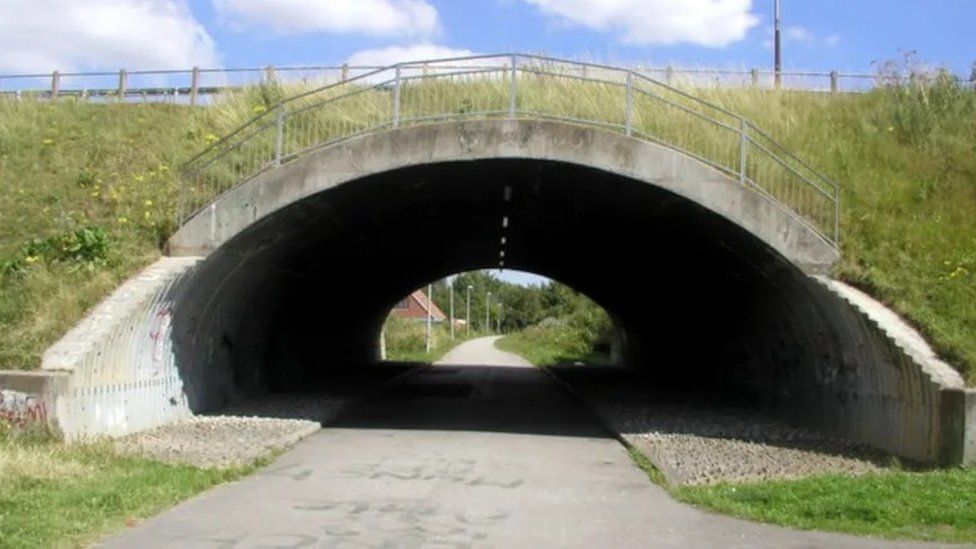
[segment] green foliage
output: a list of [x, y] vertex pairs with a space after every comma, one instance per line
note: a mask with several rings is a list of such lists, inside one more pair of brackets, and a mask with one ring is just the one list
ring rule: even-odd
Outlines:
[[500, 348], [520, 355], [535, 365], [548, 365], [575, 361], [598, 362], [606, 361], [609, 350], [609, 339], [612, 333], [612, 323], [604, 310], [580, 293], [558, 282], [551, 282], [538, 289], [546, 313], [550, 315], [539, 322], [504, 338], [495, 344]]
[[744, 484], [674, 487], [670, 490], [679, 499], [714, 511], [795, 528], [838, 531], [873, 536], [954, 542], [976, 542], [976, 469], [950, 469], [925, 472], [885, 472], [853, 477], [842, 475], [821, 475], [798, 480]]
[[410, 362], [435, 362], [455, 346], [468, 339], [482, 334], [473, 332], [469, 333], [462, 330], [456, 330], [454, 340], [450, 336], [449, 326], [443, 323], [432, 324], [431, 351], [426, 351], [426, 326], [425, 321], [405, 318], [389, 317], [384, 327], [384, 335], [388, 360]]

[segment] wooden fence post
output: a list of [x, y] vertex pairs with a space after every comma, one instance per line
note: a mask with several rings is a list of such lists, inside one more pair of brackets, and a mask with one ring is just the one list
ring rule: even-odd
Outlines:
[[52, 71], [51, 84], [51, 101], [57, 101], [59, 93], [60, 87], [60, 76], [59, 71]]
[[127, 71], [124, 69], [120, 69], [118, 77], [118, 90], [117, 90], [119, 102], [124, 102], [127, 91]]
[[190, 100], [190, 105], [195, 106], [197, 102], [198, 98], [199, 86], [200, 70], [198, 66], [194, 66], [191, 73]]

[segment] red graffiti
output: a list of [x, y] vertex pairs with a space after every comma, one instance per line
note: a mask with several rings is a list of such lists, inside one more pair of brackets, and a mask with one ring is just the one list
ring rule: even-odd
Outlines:
[[0, 420], [15, 427], [22, 428], [32, 424], [45, 424], [48, 420], [48, 410], [44, 401], [36, 397], [22, 393], [11, 391], [0, 391]]

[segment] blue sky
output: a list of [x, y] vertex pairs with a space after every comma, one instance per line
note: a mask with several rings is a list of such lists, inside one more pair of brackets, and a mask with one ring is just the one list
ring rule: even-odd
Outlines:
[[[332, 64], [350, 60], [386, 61], [423, 53], [523, 51], [605, 62], [702, 67], [767, 67], [771, 65], [772, 0], [160, 0], [0, 0], [0, 73], [48, 72], [52, 70], [184, 68], [191, 65], [232, 67], [301, 64]], [[971, 38], [976, 20], [976, 0], [782, 0], [785, 33], [784, 64], [789, 69], [872, 72], [872, 61], [896, 58], [903, 51], [915, 50], [923, 61], [946, 65], [955, 72], [968, 76], [976, 56], [976, 39]]]
[[[785, 34], [784, 67], [795, 69], [871, 72], [872, 61], [899, 57], [901, 52], [915, 50], [922, 60], [949, 66], [954, 72], [967, 75], [976, 57], [976, 0], [782, 0]], [[598, 30], [570, 18], [547, 14], [537, 6], [515, 0], [430, 0], [439, 15], [439, 31], [425, 42], [453, 49], [464, 49], [482, 53], [515, 51], [541, 53], [597, 61], [659, 65], [765, 67], [772, 65], [772, 1], [752, 2], [749, 11], [757, 21], [742, 38], [721, 46], [702, 45], [687, 41], [676, 43], [629, 43], [621, 38], [620, 26]], [[197, 0], [192, 7], [217, 40], [227, 66], [331, 62], [346, 60], [360, 51], [409, 44], [409, 40], [351, 34], [310, 33], [290, 36], [280, 33], [243, 34], [221, 24], [210, 2]], [[655, 2], [621, 2], [636, 6]]]

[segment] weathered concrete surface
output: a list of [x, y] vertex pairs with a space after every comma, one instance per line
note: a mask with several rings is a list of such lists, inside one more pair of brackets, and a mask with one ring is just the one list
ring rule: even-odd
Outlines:
[[[490, 349], [490, 340], [467, 343], [449, 358], [465, 366], [439, 365], [407, 377], [310, 438], [254, 476], [214, 490], [162, 514], [105, 543], [104, 547], [332, 547], [337, 546], [404, 547], [448, 546], [465, 547], [913, 547], [921, 545], [814, 532], [800, 532], [713, 515], [676, 503], [632, 464], [625, 450], [581, 405], [535, 368], [514, 366], [511, 356]], [[472, 355], [499, 360], [504, 366], [474, 366]]]
[[51, 412], [54, 408], [56, 396], [62, 393], [68, 378], [64, 373], [50, 372], [16, 371], [0, 371], [0, 419], [18, 428], [28, 428], [37, 426], [57, 428], [57, 419]]
[[364, 136], [315, 152], [262, 174], [230, 190], [192, 218], [171, 237], [167, 245], [171, 255], [207, 255], [255, 223], [281, 209], [317, 193], [379, 173], [416, 165], [511, 158], [553, 161], [593, 168], [666, 189], [734, 222], [809, 273], [824, 273], [838, 258], [837, 251], [799, 219], [763, 195], [699, 161], [668, 148], [612, 132], [563, 123], [526, 120], [503, 120], [430, 124]]
[[186, 383], [205, 382], [201, 375], [195, 379], [181, 371], [174, 354], [172, 331], [173, 312], [181, 297], [181, 282], [202, 258], [185, 257], [175, 258], [163, 257], [118, 288], [57, 343], [44, 352], [42, 370], [66, 373], [65, 380], [56, 391], [47, 393], [52, 417], [68, 439], [105, 435], [118, 436], [156, 426], [191, 414], [186, 397]]

